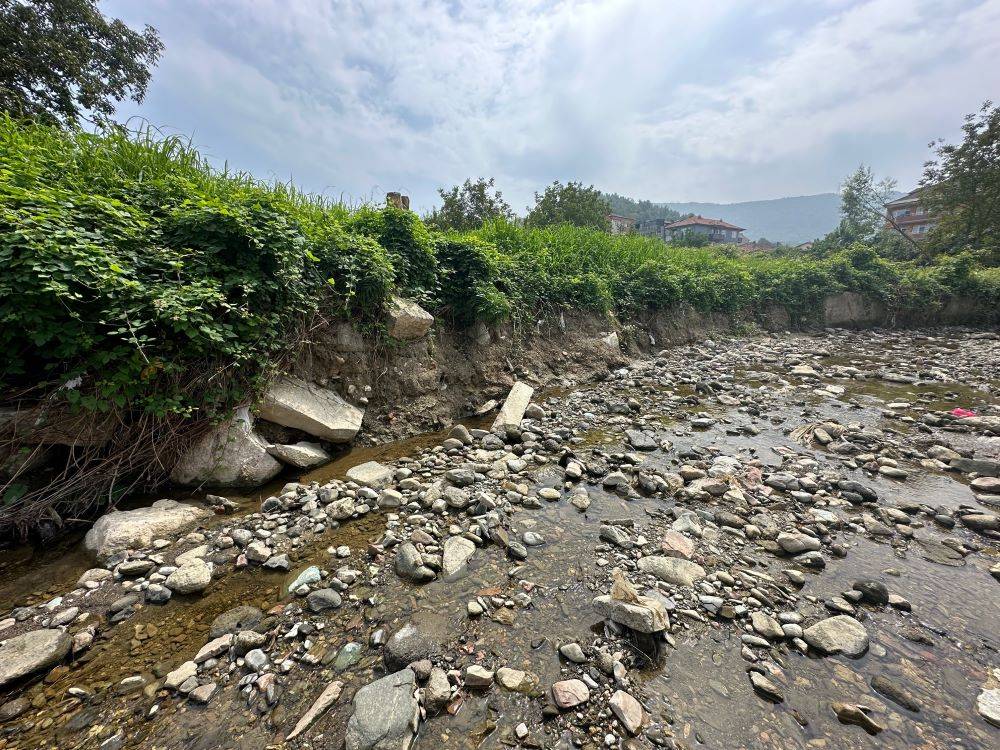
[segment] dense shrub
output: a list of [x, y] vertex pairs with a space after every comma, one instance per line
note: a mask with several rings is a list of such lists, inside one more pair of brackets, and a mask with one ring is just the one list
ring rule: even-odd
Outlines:
[[509, 299], [498, 287], [502, 274], [501, 262], [495, 247], [475, 237], [455, 233], [440, 234], [434, 238], [435, 254], [439, 264], [439, 290], [437, 300], [440, 312], [458, 327], [467, 327], [478, 321], [493, 323], [510, 316], [512, 309]]
[[381, 208], [363, 206], [347, 220], [347, 227], [378, 242], [386, 251], [394, 269], [396, 286], [403, 294], [423, 302], [431, 302], [437, 290], [437, 261], [429, 231], [414, 213], [392, 206]]

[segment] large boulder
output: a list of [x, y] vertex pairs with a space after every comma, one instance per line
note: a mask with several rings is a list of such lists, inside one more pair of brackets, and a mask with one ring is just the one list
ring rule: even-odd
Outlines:
[[419, 719], [419, 707], [416, 695], [416, 683], [414, 671], [408, 668], [382, 678], [359, 689], [353, 698], [354, 712], [348, 722], [345, 741], [346, 750], [408, 750], [415, 735]]
[[259, 413], [260, 418], [280, 425], [301, 430], [315, 437], [336, 443], [350, 442], [361, 428], [363, 411], [346, 402], [340, 395], [329, 389], [295, 378], [282, 378], [273, 383], [266, 392]]
[[171, 478], [175, 483], [188, 486], [203, 485], [213, 487], [257, 487], [267, 482], [281, 471], [283, 465], [268, 453], [267, 442], [256, 433], [248, 409], [240, 408], [229, 422], [215, 427], [190, 446], [171, 471]]
[[105, 559], [129, 549], [149, 547], [155, 539], [171, 535], [184, 530], [212, 514], [210, 510], [180, 503], [173, 500], [164, 499], [155, 502], [149, 507], [126, 511], [115, 511], [102, 516], [87, 533], [84, 540], [84, 549], [99, 559]]
[[388, 335], [399, 340], [408, 341], [421, 338], [428, 332], [434, 321], [434, 317], [415, 302], [399, 297], [393, 297], [390, 303], [388, 311]]
[[534, 392], [532, 387], [518, 380], [512, 387], [492, 426], [492, 431], [499, 432], [509, 427], [517, 427], [523, 418], [525, 410], [529, 404]]
[[55, 629], [43, 629], [24, 633], [7, 640], [0, 647], [0, 690], [22, 678], [41, 670], [54, 666], [63, 660], [68, 654], [72, 645], [72, 637], [63, 631]]

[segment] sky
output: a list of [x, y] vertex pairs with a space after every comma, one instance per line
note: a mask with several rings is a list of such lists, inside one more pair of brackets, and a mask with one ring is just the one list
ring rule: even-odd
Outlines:
[[475, 176], [492, 177], [518, 214], [533, 202], [533, 193], [555, 180], [579, 180], [603, 190], [656, 201], [741, 201], [833, 191], [859, 163], [871, 164], [877, 176], [892, 176], [904, 191], [916, 186], [933, 139], [958, 140], [963, 117], [1000, 92], [1000, 0], [755, 0], [149, 0], [105, 0], [102, 9], [136, 27], [151, 24], [166, 45], [143, 104], [122, 103], [118, 118], [142, 117], [165, 132], [185, 134], [216, 164], [252, 171], [258, 178], [291, 180], [306, 190], [353, 203], [381, 199], [388, 190], [404, 192], [421, 213], [439, 202], [436, 190]]

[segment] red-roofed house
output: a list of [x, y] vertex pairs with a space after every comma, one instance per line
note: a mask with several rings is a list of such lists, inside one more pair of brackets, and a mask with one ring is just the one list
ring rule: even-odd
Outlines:
[[719, 219], [712, 219], [699, 216], [691, 216], [669, 224], [664, 227], [664, 231], [668, 240], [685, 232], [690, 232], [707, 236], [710, 243], [737, 244], [744, 241], [742, 234], [744, 229]]

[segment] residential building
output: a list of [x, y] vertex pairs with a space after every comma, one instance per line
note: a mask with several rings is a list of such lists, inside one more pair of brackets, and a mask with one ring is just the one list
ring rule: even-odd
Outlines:
[[657, 218], [638, 221], [636, 225], [636, 230], [639, 235], [650, 237], [655, 237], [665, 241], [668, 239], [664, 228], [672, 222], [669, 219]]
[[696, 215], [668, 224], [663, 228], [666, 235], [665, 239], [669, 240], [684, 233], [689, 232], [706, 236], [711, 244], [736, 244], [746, 241], [742, 234], [745, 229], [719, 219], [712, 219]]
[[929, 213], [920, 202], [921, 188], [917, 188], [903, 196], [885, 204], [887, 220], [887, 226], [895, 225], [908, 236], [917, 240], [925, 238], [927, 234], [937, 223], [938, 219]]
[[610, 233], [613, 235], [627, 234], [634, 231], [636, 220], [629, 217], [612, 214], [608, 214], [608, 218], [610, 226]]

